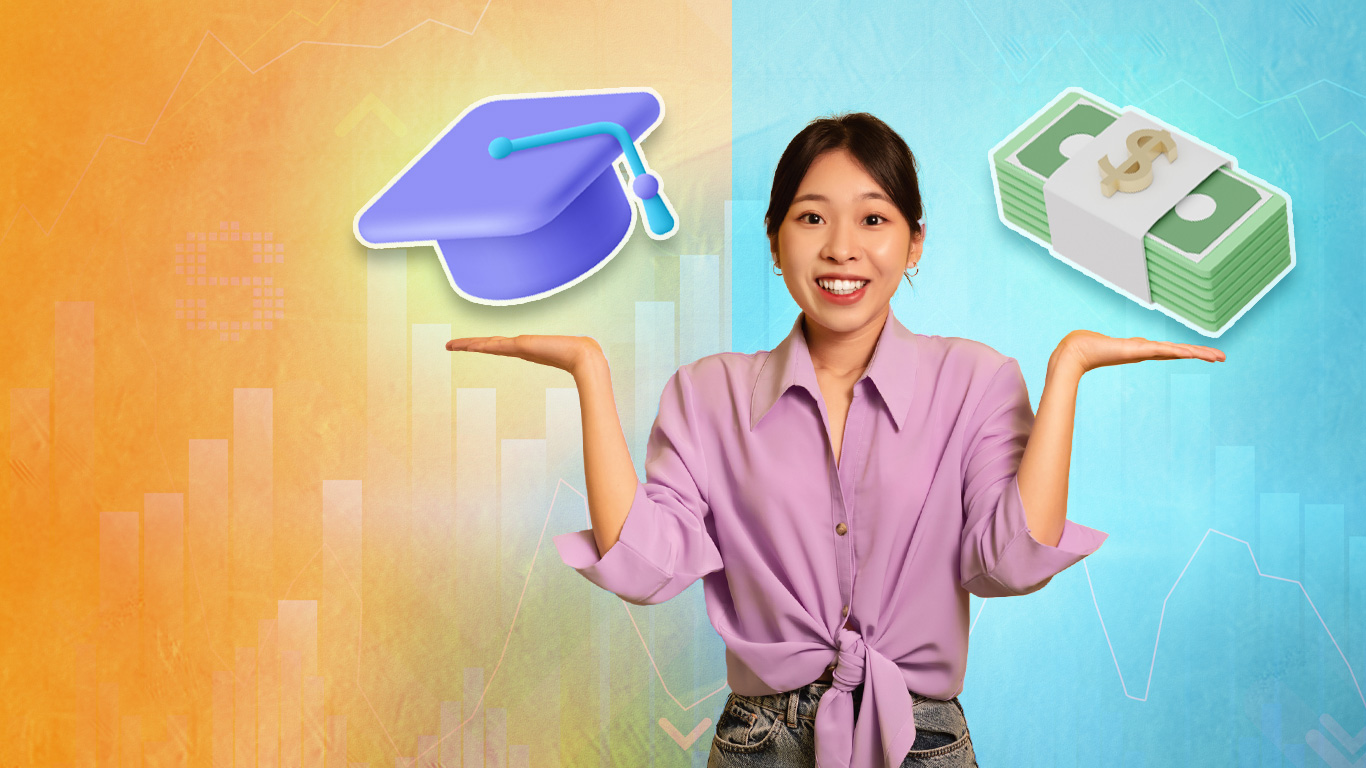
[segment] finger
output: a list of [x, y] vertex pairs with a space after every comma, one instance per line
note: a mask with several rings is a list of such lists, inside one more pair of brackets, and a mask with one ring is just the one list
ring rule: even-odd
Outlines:
[[1180, 358], [1189, 358], [1197, 356], [1197, 353], [1191, 345], [1180, 343], [1168, 343], [1168, 345]]
[[[492, 337], [474, 337], [467, 339], [459, 339], [448, 342], [447, 349], [454, 351], [460, 350], [502, 355], [517, 355], [513, 340], [503, 336], [494, 336]], [[452, 346], [458, 342], [467, 342], [462, 345]]]
[[1186, 344], [1176, 344], [1175, 347], [1179, 348], [1181, 352], [1180, 356], [1184, 358], [1190, 358], [1201, 359], [1212, 362], [1218, 362], [1225, 359], [1224, 354], [1219, 350], [1213, 348], [1200, 345]]
[[492, 337], [461, 337], [463, 338], [452, 339], [446, 343], [446, 349], [452, 351], [463, 350], [468, 349], [470, 345], [487, 340]]
[[1129, 337], [1126, 341], [1130, 342], [1129, 350], [1137, 360], [1150, 359], [1202, 359], [1212, 362], [1224, 361], [1225, 357], [1221, 351], [1213, 348], [1198, 345], [1152, 340], [1141, 337]]
[[1214, 348], [1202, 346], [1196, 346], [1195, 349], [1199, 350], [1201, 357], [1212, 362], [1221, 362], [1226, 360], [1226, 355], [1220, 350]]
[[1190, 356], [1188, 351], [1184, 350], [1182, 345], [1169, 342], [1143, 339], [1137, 339], [1141, 344], [1140, 353], [1144, 359], [1171, 359]]
[[1219, 360], [1222, 353], [1205, 346], [1188, 344], [1182, 344], [1181, 346], [1185, 352], [1185, 356], [1196, 359], [1201, 359], [1212, 362]]
[[1167, 342], [1163, 344], [1167, 349], [1168, 354], [1164, 356], [1168, 359], [1203, 359], [1210, 360], [1212, 355], [1199, 346], [1181, 343]]
[[519, 356], [514, 340], [507, 337], [499, 336], [494, 336], [486, 339], [478, 343], [475, 347], [473, 351], [483, 352], [485, 353], [510, 356]]

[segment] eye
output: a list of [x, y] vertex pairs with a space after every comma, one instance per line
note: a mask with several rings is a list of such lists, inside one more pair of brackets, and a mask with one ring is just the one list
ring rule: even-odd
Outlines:
[[803, 223], [812, 224], [816, 224], [820, 223], [820, 216], [817, 214], [808, 212], [800, 215], [797, 219]]
[[[865, 218], [865, 222], [870, 223], [874, 225], [887, 222], [885, 218], [877, 214], [871, 214]], [[871, 220], [877, 220], [875, 221], [869, 221]]]

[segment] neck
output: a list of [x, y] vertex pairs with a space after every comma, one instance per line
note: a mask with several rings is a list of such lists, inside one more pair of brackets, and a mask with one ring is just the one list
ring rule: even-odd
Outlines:
[[879, 337], [889, 316], [889, 306], [883, 308], [870, 322], [859, 328], [845, 332], [834, 331], [813, 322], [803, 312], [803, 331], [814, 369], [819, 373], [827, 373], [839, 376], [859, 376], [865, 370], [871, 359]]

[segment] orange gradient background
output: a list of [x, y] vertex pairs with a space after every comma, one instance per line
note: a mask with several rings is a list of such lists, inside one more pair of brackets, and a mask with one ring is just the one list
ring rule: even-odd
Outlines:
[[[100, 8], [38, 5], [7, 8], [0, 30], [0, 287], [5, 325], [0, 428], [9, 466], [0, 476], [0, 765], [406, 765], [602, 765], [605, 742], [615, 763], [695, 764], [706, 746], [673, 747], [660, 718], [687, 735], [718, 707], [708, 697], [725, 685], [721, 649], [691, 642], [703, 612], [699, 599], [650, 609], [649, 633], [614, 595], [601, 595], [557, 558], [549, 537], [586, 526], [581, 473], [544, 478], [544, 494], [520, 493], [508, 450], [536, 452], [547, 435], [547, 390], [573, 387], [567, 374], [517, 360], [450, 353], [450, 379], [431, 378], [431, 343], [448, 324], [449, 335], [592, 334], [607, 350], [632, 455], [642, 458], [635, 390], [637, 302], [678, 302], [681, 256], [723, 253], [730, 178], [730, 6], [700, 2], [492, 3], [138, 3]], [[368, 252], [352, 235], [353, 215], [470, 103], [494, 94], [648, 85], [664, 98], [667, 116], [643, 146], [681, 219], [678, 235], [658, 243], [638, 229], [612, 263], [575, 288], [531, 304], [495, 308], [464, 302], [450, 288], [431, 247]], [[462, 436], [451, 432], [450, 486], [421, 502], [483, 508], [460, 484], [503, 495], [504, 545], [503, 554], [461, 539], [461, 519], [429, 548], [410, 511], [424, 489], [429, 414], [481, 424], [479, 450], [503, 460], [461, 465]], [[423, 387], [449, 382], [451, 400], [433, 405]]]

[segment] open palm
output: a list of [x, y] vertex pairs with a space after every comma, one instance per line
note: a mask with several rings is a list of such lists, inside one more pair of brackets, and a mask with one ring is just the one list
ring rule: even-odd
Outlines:
[[1201, 359], [1211, 362], [1222, 362], [1227, 358], [1221, 350], [1206, 346], [1150, 340], [1142, 337], [1115, 338], [1088, 330], [1077, 330], [1068, 334], [1057, 349], [1081, 367], [1082, 372], [1101, 367], [1149, 360], [1190, 358]]
[[561, 369], [573, 374], [581, 366], [595, 355], [601, 356], [601, 347], [593, 338], [582, 336], [542, 335], [520, 335], [515, 337], [494, 336], [488, 337], [464, 337], [451, 340], [446, 345], [447, 350], [479, 352], [520, 358], [528, 361]]

